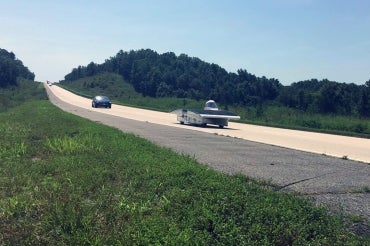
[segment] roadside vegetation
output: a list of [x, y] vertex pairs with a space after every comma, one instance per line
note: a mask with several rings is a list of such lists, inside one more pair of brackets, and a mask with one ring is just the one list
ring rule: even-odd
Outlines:
[[351, 136], [357, 137], [370, 138], [370, 118], [360, 118], [352, 116], [348, 116], [332, 114], [327, 114], [309, 113], [296, 109], [288, 108], [283, 106], [265, 105], [264, 106], [248, 107], [229, 107], [230, 110], [237, 113], [241, 116], [241, 122], [249, 123], [253, 124], [300, 130], [333, 134]]
[[[274, 187], [241, 175], [229, 176], [210, 169], [190, 157], [176, 154], [168, 149], [156, 146], [148, 141], [106, 126], [63, 112], [48, 101], [42, 84], [33, 82], [34, 76], [11, 52], [0, 50], [0, 167], [0, 245], [220, 245], [370, 245], [370, 239], [358, 236], [347, 229], [362, 219], [358, 217], [347, 220], [340, 216], [331, 216], [325, 208], [312, 206], [310, 202], [290, 194], [275, 192]], [[130, 85], [121, 83], [122, 77], [110, 74], [103, 74], [98, 77], [90, 78], [73, 88], [81, 93], [96, 94], [106, 93], [115, 100], [147, 107], [163, 105], [157, 109], [166, 110], [179, 106], [198, 107], [204, 103], [196, 100], [176, 98], [161, 98], [160, 104], [157, 99], [142, 96], [134, 91]]]
[[31, 80], [33, 81], [35, 77], [35, 74], [30, 71], [29, 70], [26, 66], [24, 66], [21, 60], [17, 59], [15, 54], [4, 49], [0, 49], [0, 88], [4, 88], [8, 86], [16, 86], [17, 84], [17, 79], [21, 77], [25, 79]]
[[[370, 122], [369, 118], [363, 118], [349, 115], [331, 114], [325, 114], [306, 112], [296, 108], [292, 108], [280, 105], [276, 105], [271, 103], [260, 104], [255, 106], [232, 106], [218, 103], [220, 107], [234, 112], [241, 116], [240, 122], [294, 129], [321, 132], [336, 134], [370, 138]], [[126, 82], [121, 75], [111, 73], [104, 73], [93, 76], [82, 78], [72, 82], [65, 82], [58, 85], [80, 95], [90, 98], [98, 94], [103, 94], [108, 96], [112, 99], [114, 103], [168, 112], [178, 108], [203, 108], [206, 100], [197, 100], [188, 98], [166, 97], [153, 97], [145, 96], [135, 91], [132, 85]]]
[[[257, 112], [255, 121], [264, 124], [281, 124], [289, 128], [307, 128], [328, 131], [334, 131], [369, 136], [370, 102], [370, 80], [364, 81], [361, 86], [350, 82], [342, 83], [325, 79], [319, 80], [314, 78], [295, 82], [290, 85], [285, 85], [275, 78], [258, 77], [245, 69], [239, 69], [235, 72], [229, 72], [216, 64], [206, 62], [196, 57], [190, 57], [185, 54], [176, 55], [173, 51], [160, 54], [150, 49], [143, 49], [126, 52], [121, 50], [114, 56], [99, 64], [92, 62], [85, 66], [79, 66], [66, 75], [63, 84], [72, 84], [79, 80], [106, 73], [118, 74], [139, 93], [145, 97], [156, 98], [184, 98], [204, 101], [211, 98], [227, 108], [237, 107], [245, 109], [255, 108]], [[337, 120], [348, 118], [351, 120], [332, 125], [329, 118], [338, 116]], [[299, 116], [311, 117], [311, 120], [299, 120]], [[298, 115], [289, 116], [285, 111]], [[272, 112], [277, 112], [277, 116]]]
[[17, 84], [9, 86], [2, 88], [0, 86], [0, 113], [14, 107], [22, 104], [28, 101], [43, 99], [47, 99], [44, 88], [43, 84], [39, 83], [19, 77], [17, 80]]
[[[349, 222], [340, 217], [333, 217], [322, 207], [314, 207], [307, 201], [289, 194], [275, 192], [273, 188], [240, 175], [230, 176], [213, 171], [187, 156], [180, 156], [167, 149], [156, 146], [148, 141], [106, 126], [63, 112], [48, 101], [40, 99], [36, 94], [34, 100], [27, 98], [25, 102], [0, 113], [0, 222], [0, 243], [6, 245], [114, 245], [118, 244], [135, 245], [350, 245], [365, 245], [370, 243], [369, 239], [359, 237], [346, 229]], [[32, 94], [33, 89], [27, 91]]]

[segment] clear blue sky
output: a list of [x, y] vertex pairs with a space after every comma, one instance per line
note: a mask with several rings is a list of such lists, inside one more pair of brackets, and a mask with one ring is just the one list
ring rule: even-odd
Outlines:
[[201, 0], [95, 0], [54, 1], [50, 0], [0, 0], [0, 48], [12, 51], [35, 74], [38, 81], [59, 81], [77, 65], [86, 65], [90, 62], [100, 63], [113, 56], [120, 50], [127, 51], [148, 48], [161, 53], [171, 51], [179, 55], [183, 53], [210, 63], [216, 63], [230, 72], [235, 72], [242, 67], [254, 75], [277, 79], [286, 86], [294, 82], [314, 78], [321, 79], [325, 78], [340, 82], [363, 84], [370, 79], [370, 0]]

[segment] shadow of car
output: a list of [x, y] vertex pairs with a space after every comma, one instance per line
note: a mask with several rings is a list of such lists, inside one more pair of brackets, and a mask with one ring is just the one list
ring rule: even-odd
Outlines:
[[111, 103], [110, 99], [106, 96], [102, 96], [98, 95], [100, 96], [95, 96], [92, 100], [92, 107], [94, 108], [103, 107], [107, 108], [111, 108]]

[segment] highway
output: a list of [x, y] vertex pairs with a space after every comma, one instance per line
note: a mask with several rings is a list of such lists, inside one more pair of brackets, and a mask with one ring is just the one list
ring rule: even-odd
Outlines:
[[117, 105], [113, 105], [111, 110], [95, 109], [91, 107], [91, 100], [86, 98], [81, 97], [74, 94], [57, 86], [51, 86], [50, 89], [57, 97], [64, 101], [90, 110], [125, 118], [145, 122], [180, 128], [184, 128], [192, 130], [233, 137], [261, 143], [314, 153], [370, 163], [370, 139], [367, 139], [326, 134], [277, 128], [260, 126], [230, 122], [228, 127], [224, 129], [209, 127], [206, 128], [180, 125], [176, 120], [176, 115], [174, 114], [135, 108]]
[[117, 105], [113, 104], [111, 109], [91, 108], [91, 99], [80, 97], [55, 85], [51, 86], [45, 86], [49, 99], [54, 105], [63, 110], [99, 123], [111, 126], [125, 132], [145, 138], [160, 146], [172, 149], [178, 153], [189, 156], [217, 171], [232, 175], [241, 174], [254, 178], [269, 181], [276, 185], [280, 191], [291, 191], [311, 200], [315, 204], [323, 204], [331, 211], [335, 213], [355, 214], [364, 218], [368, 221], [361, 224], [369, 234], [370, 228], [366, 223], [370, 222], [370, 177], [369, 152], [370, 140], [365, 139], [314, 133], [234, 123], [223, 129], [216, 127], [198, 127], [178, 124], [175, 114], [165, 113]]

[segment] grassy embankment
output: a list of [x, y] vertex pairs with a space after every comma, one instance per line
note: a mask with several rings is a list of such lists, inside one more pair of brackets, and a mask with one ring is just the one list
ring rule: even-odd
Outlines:
[[0, 113], [28, 101], [43, 99], [47, 99], [44, 88], [43, 84], [39, 83], [35, 83], [31, 81], [23, 79], [18, 79], [18, 86], [16, 87], [0, 88]]
[[[278, 127], [302, 130], [322, 132], [336, 134], [370, 138], [370, 120], [347, 116], [314, 114], [305, 112], [295, 109], [273, 105], [269, 106], [265, 105], [258, 107], [238, 107], [228, 106], [227, 109], [240, 115], [241, 119], [239, 122]], [[131, 85], [125, 82], [120, 75], [112, 74], [103, 74], [92, 77], [84, 78], [61, 86], [85, 97], [91, 97], [97, 94], [104, 94], [110, 97], [115, 103], [163, 111], [170, 111], [181, 107], [192, 108], [202, 108], [204, 105], [204, 101], [198, 101], [190, 99], [168, 98], [156, 98], [144, 97], [134, 91]], [[222, 108], [224, 105], [218, 105]]]
[[[157, 244], [162, 245], [313, 245], [364, 245], [370, 243], [369, 239], [360, 238], [345, 229], [342, 218], [330, 216], [323, 208], [311, 206], [309, 202], [295, 197], [290, 194], [279, 193], [255, 181], [242, 176], [229, 176], [215, 172], [186, 156], [180, 156], [167, 149], [158, 147], [148, 141], [61, 111], [46, 100], [28, 100], [0, 114], [0, 222], [0, 244], [11, 245], [32, 245], [36, 244], [55, 245], [110, 245], [114, 244], [137, 245]], [[30, 90], [39, 91], [39, 86]]]

